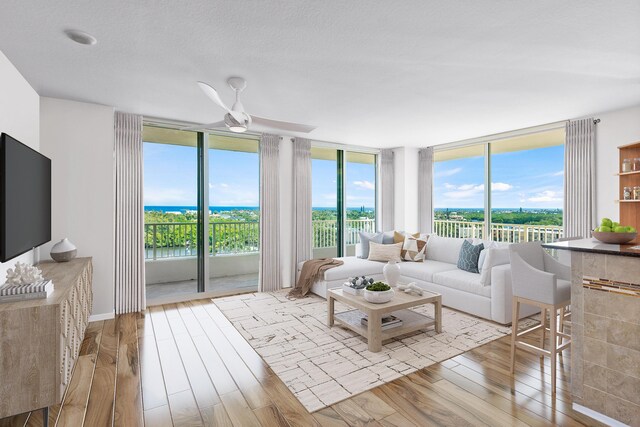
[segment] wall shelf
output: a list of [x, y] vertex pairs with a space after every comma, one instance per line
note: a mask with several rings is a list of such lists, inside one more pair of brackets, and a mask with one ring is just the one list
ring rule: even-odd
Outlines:
[[640, 200], [616, 200], [617, 203], [640, 203]]
[[614, 174], [617, 176], [622, 176], [635, 175], [640, 174], [640, 171], [632, 171], [630, 172], [622, 172]]

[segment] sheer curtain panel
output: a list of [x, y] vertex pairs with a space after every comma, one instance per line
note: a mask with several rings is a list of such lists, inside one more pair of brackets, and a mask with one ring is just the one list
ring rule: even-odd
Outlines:
[[302, 138], [294, 138], [293, 145], [293, 205], [292, 244], [293, 252], [292, 256], [293, 266], [292, 279], [293, 283], [290, 285], [295, 286], [297, 271], [297, 267], [300, 262], [312, 259], [312, 186], [311, 163], [311, 144], [310, 140]]
[[280, 267], [280, 247], [279, 240], [280, 236], [279, 183], [279, 155], [280, 137], [276, 135], [263, 134], [260, 139], [259, 149], [260, 163], [260, 252], [259, 279], [259, 291], [265, 292], [278, 290], [282, 288], [282, 283]]
[[115, 137], [114, 145], [115, 163], [115, 263], [115, 314], [143, 311], [146, 307], [145, 288], [144, 243], [143, 170], [142, 116], [119, 112], [116, 112], [114, 117]]
[[394, 229], [394, 153], [392, 149], [384, 149], [380, 151], [380, 196], [381, 218], [380, 222], [382, 231], [389, 231]]
[[419, 231], [422, 233], [431, 233], [433, 224], [433, 147], [427, 147], [419, 151], [418, 180], [418, 199]]
[[590, 237], [591, 231], [596, 225], [595, 182], [595, 126], [593, 118], [569, 121], [566, 126], [564, 201], [564, 236], [575, 236]]

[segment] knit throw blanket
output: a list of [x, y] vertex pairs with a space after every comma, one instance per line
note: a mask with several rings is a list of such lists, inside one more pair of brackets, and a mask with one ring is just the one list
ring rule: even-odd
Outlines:
[[307, 295], [312, 286], [315, 281], [323, 277], [324, 272], [327, 270], [344, 264], [345, 263], [341, 260], [330, 258], [322, 258], [318, 259], [307, 260], [303, 265], [299, 278], [294, 289], [289, 292], [289, 297], [303, 297]]

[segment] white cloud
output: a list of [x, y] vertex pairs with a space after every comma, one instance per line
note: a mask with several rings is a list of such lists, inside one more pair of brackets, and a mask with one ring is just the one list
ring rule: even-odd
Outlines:
[[507, 191], [512, 189], [513, 187], [512, 185], [505, 183], [498, 182], [490, 184], [493, 191]]
[[538, 193], [533, 196], [526, 199], [528, 202], [537, 203], [543, 203], [560, 202], [563, 200], [562, 193], [557, 191], [546, 190]]
[[369, 181], [364, 180], [362, 181], [355, 181], [354, 180], [353, 185], [362, 189], [369, 190], [375, 190], [375, 184]]
[[[445, 197], [449, 199], [459, 200], [464, 199], [468, 199], [483, 192], [484, 192], [484, 184], [463, 184], [458, 186], [447, 183], [443, 184], [448, 191], [444, 193]], [[511, 190], [514, 187], [510, 184], [497, 182], [491, 184], [492, 188], [492, 191], [502, 192]]]
[[148, 206], [191, 206], [196, 204], [197, 196], [196, 198], [195, 190], [191, 191], [186, 191], [182, 189], [172, 188], [155, 188], [147, 186], [144, 190], [144, 204]]
[[459, 167], [457, 168], [450, 169], [448, 170], [440, 171], [435, 174], [436, 177], [449, 177], [460, 173], [463, 169]]
[[564, 170], [560, 170], [562, 171], [558, 171], [551, 174], [553, 176], [564, 176]]

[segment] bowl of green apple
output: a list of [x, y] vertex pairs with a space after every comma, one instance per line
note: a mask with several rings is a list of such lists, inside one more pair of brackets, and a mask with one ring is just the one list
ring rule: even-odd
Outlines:
[[631, 226], [625, 226], [613, 221], [608, 218], [603, 218], [599, 227], [595, 228], [592, 232], [592, 236], [596, 239], [604, 243], [615, 244], [625, 244], [634, 240], [637, 236], [637, 230]]

